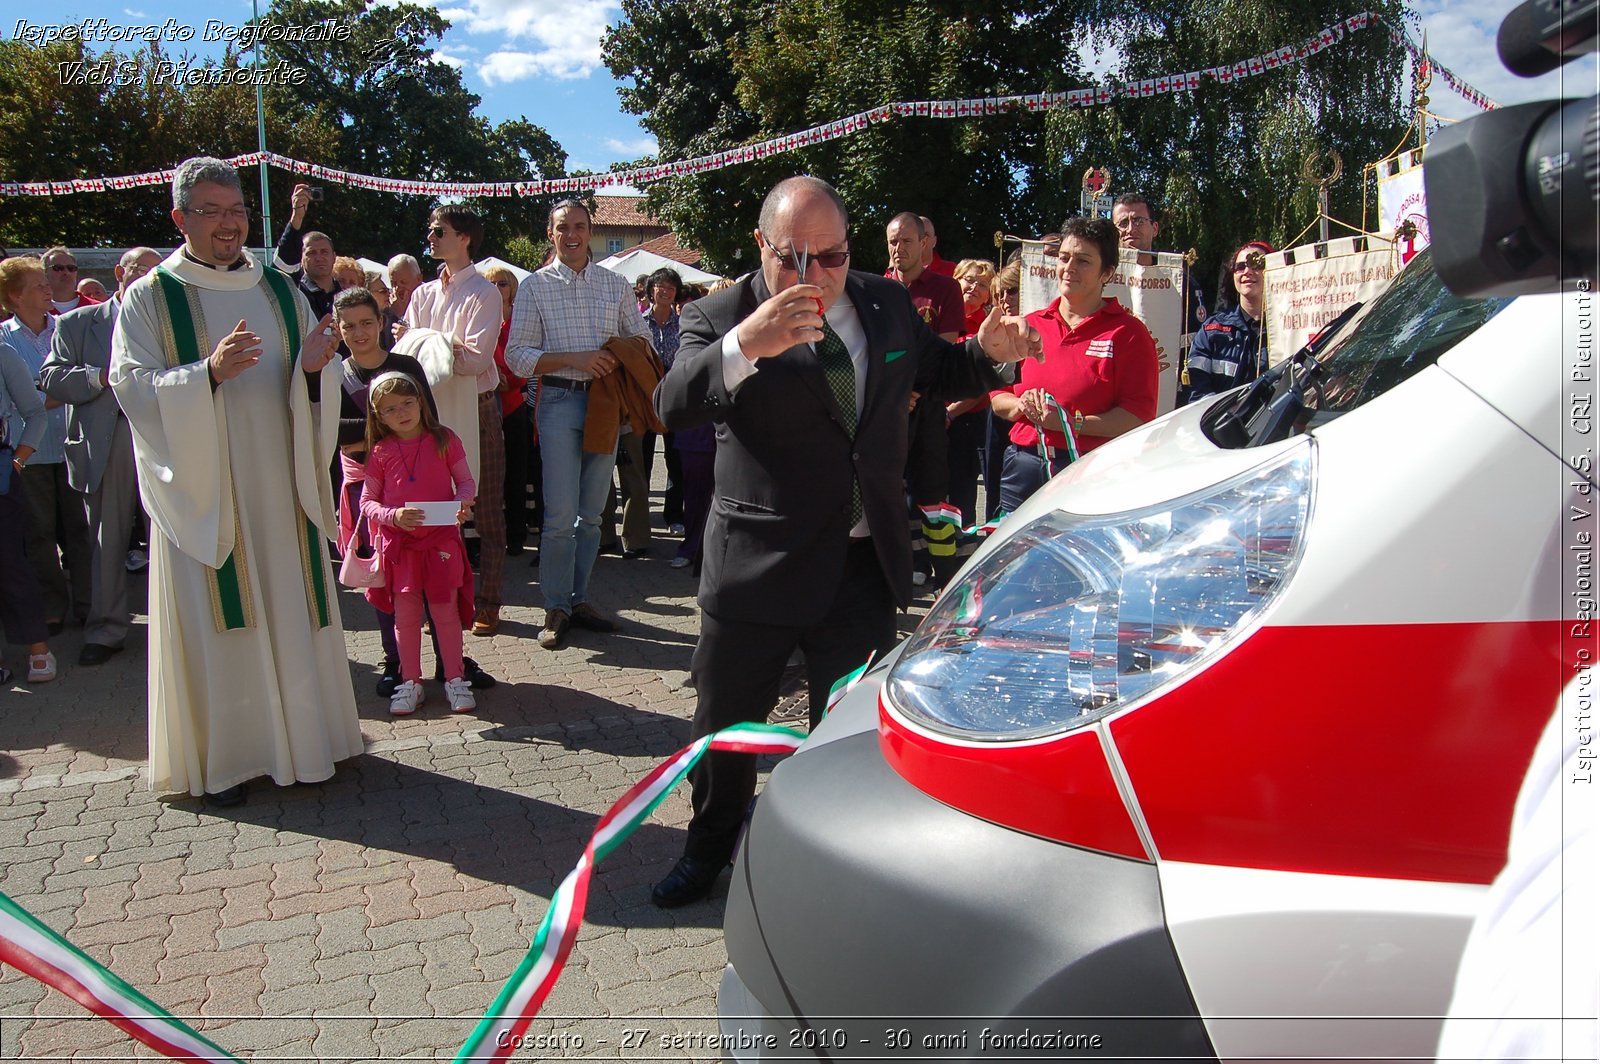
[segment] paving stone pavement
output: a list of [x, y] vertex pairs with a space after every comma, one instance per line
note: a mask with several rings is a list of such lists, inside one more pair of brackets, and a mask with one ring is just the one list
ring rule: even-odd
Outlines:
[[[599, 815], [633, 782], [688, 741], [694, 691], [684, 687], [698, 623], [692, 576], [666, 566], [677, 540], [659, 536], [649, 560], [601, 556], [592, 585], [592, 599], [624, 622], [610, 637], [575, 630], [566, 649], [547, 653], [533, 641], [542, 620], [530, 552], [508, 561], [503, 625], [494, 638], [468, 638], [467, 652], [502, 682], [480, 695], [477, 714], [451, 716], [436, 684], [418, 717], [396, 720], [373, 690], [381, 654], [371, 611], [354, 591], [340, 593], [366, 750], [325, 783], [279, 788], [260, 780], [241, 807], [213, 810], [186, 796], [155, 796], [146, 787], [145, 617], [139, 615], [126, 652], [97, 668], [77, 668], [81, 628], [52, 641], [62, 672], [56, 683], [0, 691], [0, 890], [150, 997], [240, 1057], [335, 1062], [451, 1058], [526, 951], [555, 887], [574, 865]], [[708, 901], [667, 912], [652, 906], [648, 890], [680, 852], [689, 809], [685, 784], [596, 871], [585, 923], [563, 976], [530, 1034], [546, 1041], [520, 1059], [715, 1060], [715, 1050], [662, 1047], [715, 1035], [715, 989], [726, 960], [721, 930], [726, 880]], [[0, 1060], [158, 1060], [111, 1025], [17, 971], [0, 967]], [[131, 581], [141, 611], [145, 578]]]

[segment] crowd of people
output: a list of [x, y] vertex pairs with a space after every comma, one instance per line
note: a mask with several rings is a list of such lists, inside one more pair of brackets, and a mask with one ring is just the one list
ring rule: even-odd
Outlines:
[[[175, 172], [172, 217], [184, 243], [169, 256], [138, 246], [120, 258], [113, 291], [98, 297], [65, 247], [0, 263], [0, 619], [8, 642], [27, 646], [29, 683], [56, 679], [49, 639], [69, 623], [84, 624], [83, 667], [100, 665], [122, 650], [129, 626], [128, 573], [147, 540], [150, 566], [149, 698], [151, 786], [227, 806], [244, 801], [250, 780], [317, 782], [362, 747], [334, 581], [362, 588], [375, 613], [385, 655], [377, 690], [402, 717], [425, 704], [422, 634], [428, 630], [447, 709], [466, 713], [495, 681], [467, 655], [464, 636], [498, 631], [507, 560], [536, 545], [544, 649], [562, 648], [572, 627], [612, 633], [619, 622], [589, 598], [590, 578], [601, 550], [648, 557], [656, 521], [680, 542], [667, 564], [698, 576], [702, 626], [693, 661], [697, 736], [769, 711], [786, 661], [801, 651], [811, 683], [813, 724], [832, 681], [893, 642], [895, 609], [956, 570], [958, 526], [976, 523], [981, 481], [990, 517], [1015, 509], [1068, 461], [1156, 415], [1157, 357], [1148, 329], [1104, 290], [1123, 246], [1147, 253], [1159, 227], [1144, 197], [1123, 196], [1110, 220], [1071, 218], [1045, 240], [1055, 258], [1058, 298], [1025, 319], [1018, 315], [1021, 263], [941, 259], [931, 219], [903, 211], [884, 228], [890, 268], [883, 277], [850, 270], [849, 212], [830, 185], [810, 177], [781, 181], [762, 204], [755, 272], [697, 291], [669, 268], [630, 282], [592, 261], [589, 209], [566, 199], [548, 213], [548, 263], [522, 280], [504, 267], [478, 268], [484, 224], [469, 208], [447, 204], [429, 214], [424, 238], [437, 275], [404, 253], [370, 274], [308, 223], [313, 190], [298, 184], [272, 269], [246, 251], [252, 220], [236, 172], [220, 159], [192, 158]], [[1229, 258], [1220, 313], [1207, 317], [1196, 287], [1185, 310], [1198, 328], [1186, 398], [1233, 386], [1264, 370], [1260, 241]], [[694, 816], [684, 857], [654, 892], [666, 907], [700, 898], [727, 861], [754, 784], [753, 758], [717, 753], [694, 772]], [[667, 468], [663, 508], [651, 514], [651, 471], [658, 448]]]

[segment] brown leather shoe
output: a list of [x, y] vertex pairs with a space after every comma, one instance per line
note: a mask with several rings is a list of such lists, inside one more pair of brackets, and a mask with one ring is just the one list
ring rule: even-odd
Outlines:
[[617, 623], [603, 615], [586, 601], [575, 606], [571, 612], [570, 622], [573, 626], [597, 632], [610, 633], [618, 630]]
[[545, 614], [544, 625], [538, 636], [538, 644], [546, 650], [555, 650], [564, 645], [570, 622], [570, 616], [567, 611], [559, 609], [548, 609]]
[[471, 635], [482, 637], [492, 636], [498, 629], [500, 622], [499, 607], [490, 607], [478, 608], [471, 626]]

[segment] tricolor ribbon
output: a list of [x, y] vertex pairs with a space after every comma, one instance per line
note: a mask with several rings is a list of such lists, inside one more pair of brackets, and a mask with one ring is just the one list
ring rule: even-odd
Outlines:
[[876, 655], [875, 651], [870, 654], [862, 666], [840, 678], [831, 688], [825, 705], [824, 716], [831, 712], [838, 703], [859, 683], [871, 666]]
[[620, 797], [601, 819], [576, 866], [561, 883], [526, 955], [455, 1058], [456, 1063], [507, 1060], [558, 979], [573, 945], [584, 914], [593, 866], [623, 842], [673, 789], [708, 750], [756, 754], [791, 753], [803, 743], [805, 737], [795, 730], [766, 724], [741, 723], [700, 738], [657, 767]]
[[116, 1025], [138, 1041], [174, 1061], [198, 1061], [242, 1064], [239, 1058], [216, 1045], [166, 1011], [14, 903], [10, 898], [0, 893], [0, 960], [56, 989], [90, 1011]]
[[925, 522], [931, 525], [946, 523], [960, 526], [961, 512], [947, 501], [942, 502], [919, 507]]

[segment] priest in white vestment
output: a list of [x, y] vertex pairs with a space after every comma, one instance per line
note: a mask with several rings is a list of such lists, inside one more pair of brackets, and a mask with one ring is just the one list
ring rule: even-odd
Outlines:
[[266, 775], [280, 785], [329, 779], [339, 761], [363, 750], [327, 543], [338, 527], [327, 470], [335, 449], [341, 384], [328, 321], [314, 322], [306, 299], [281, 274], [263, 269], [243, 248], [250, 221], [237, 173], [221, 159], [197, 158], [180, 165], [173, 182], [174, 217], [185, 245], [127, 290], [114, 336], [110, 383], [132, 426], [141, 494], [151, 520], [149, 707], [150, 787], [157, 791], [184, 791], [223, 806], [243, 801], [245, 782]]

